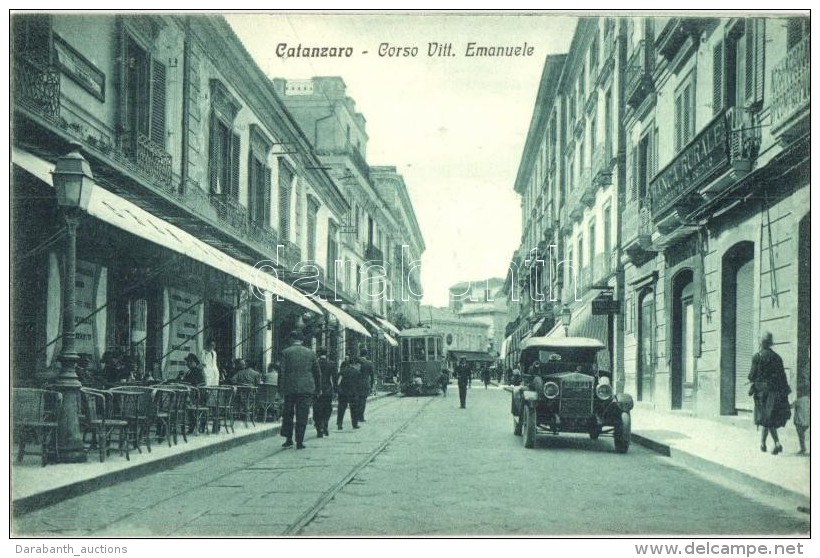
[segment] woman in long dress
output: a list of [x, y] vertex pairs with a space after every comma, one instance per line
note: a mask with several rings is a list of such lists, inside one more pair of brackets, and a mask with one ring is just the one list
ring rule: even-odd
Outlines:
[[771, 332], [766, 332], [761, 335], [760, 351], [753, 356], [751, 370], [748, 378], [752, 384], [749, 394], [754, 397], [755, 405], [755, 423], [763, 428], [761, 436], [761, 451], [766, 452], [767, 437], [770, 433], [775, 445], [771, 454], [775, 455], [781, 453], [783, 449], [776, 430], [786, 425], [791, 415], [788, 399], [790, 391], [781, 357], [771, 349], [773, 338]]

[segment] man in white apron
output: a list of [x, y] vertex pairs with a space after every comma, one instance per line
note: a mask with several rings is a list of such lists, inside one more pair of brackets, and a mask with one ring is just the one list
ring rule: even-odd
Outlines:
[[217, 362], [217, 354], [215, 350], [215, 342], [210, 338], [205, 344], [205, 348], [200, 359], [205, 379], [205, 386], [219, 386], [220, 373]]

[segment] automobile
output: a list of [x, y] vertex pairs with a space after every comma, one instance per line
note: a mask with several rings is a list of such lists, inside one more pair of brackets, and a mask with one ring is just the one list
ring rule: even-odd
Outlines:
[[514, 422], [514, 435], [522, 436], [525, 448], [534, 448], [538, 433], [587, 433], [592, 440], [604, 435], [613, 437], [616, 453], [627, 453], [631, 437], [631, 411], [634, 404], [631, 395], [614, 393], [608, 353], [604, 344], [596, 339], [580, 337], [531, 337], [522, 341], [520, 363], [522, 374], [521, 384], [512, 388], [512, 411]]

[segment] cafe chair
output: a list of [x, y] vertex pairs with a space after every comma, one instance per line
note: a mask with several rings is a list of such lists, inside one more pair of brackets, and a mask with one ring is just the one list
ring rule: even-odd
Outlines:
[[[30, 388], [12, 388], [12, 433], [19, 446], [17, 461], [22, 463], [26, 450], [26, 446], [30, 441], [40, 445], [41, 462], [43, 467], [50, 461], [59, 461], [57, 437], [58, 419], [62, 404], [62, 394], [56, 391]], [[29, 453], [36, 453], [29, 450]]]
[[117, 446], [121, 455], [125, 453], [126, 459], [130, 461], [129, 447], [127, 441], [127, 435], [128, 421], [113, 418], [113, 395], [105, 391], [83, 387], [81, 391], [81, 416], [80, 420], [84, 444], [88, 433], [92, 435], [89, 448], [99, 450], [99, 461], [103, 463], [108, 454], [112, 451], [111, 444], [113, 435], [117, 434]]

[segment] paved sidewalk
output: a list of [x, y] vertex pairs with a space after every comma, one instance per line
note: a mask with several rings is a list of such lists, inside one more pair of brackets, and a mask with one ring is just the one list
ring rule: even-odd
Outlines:
[[[189, 435], [187, 444], [179, 437], [177, 445], [168, 447], [167, 442], [159, 443], [153, 441], [151, 454], [143, 447], [142, 454], [132, 450], [129, 461], [114, 451], [104, 462], [100, 462], [96, 451], [89, 452], [87, 462], [83, 463], [40, 466], [40, 455], [26, 456], [22, 464], [16, 463], [16, 453], [12, 451], [10, 476], [12, 506], [16, 514], [40, 508], [65, 499], [113, 484], [137, 478], [215, 453], [229, 450], [247, 443], [270, 437], [278, 448], [281, 440], [278, 436], [281, 422], [256, 423], [247, 427], [239, 420], [234, 423], [234, 433], [223, 432], [207, 434]], [[380, 392], [370, 397], [370, 401], [392, 395], [392, 392]]]
[[[794, 425], [790, 422], [778, 432], [784, 451], [778, 455], [771, 454], [774, 444], [769, 437], [767, 454], [760, 451], [760, 434], [750, 417], [719, 417], [715, 419], [702, 419], [683, 412], [667, 412], [657, 411], [648, 406], [637, 404], [632, 414], [633, 443], [637, 443], [707, 472], [727, 475], [741, 481], [753, 480], [768, 485], [766, 489], [788, 496], [795, 496], [808, 499], [810, 495], [810, 459], [808, 455], [797, 455], [799, 445]], [[810, 430], [807, 434], [807, 451], [810, 451]]]

